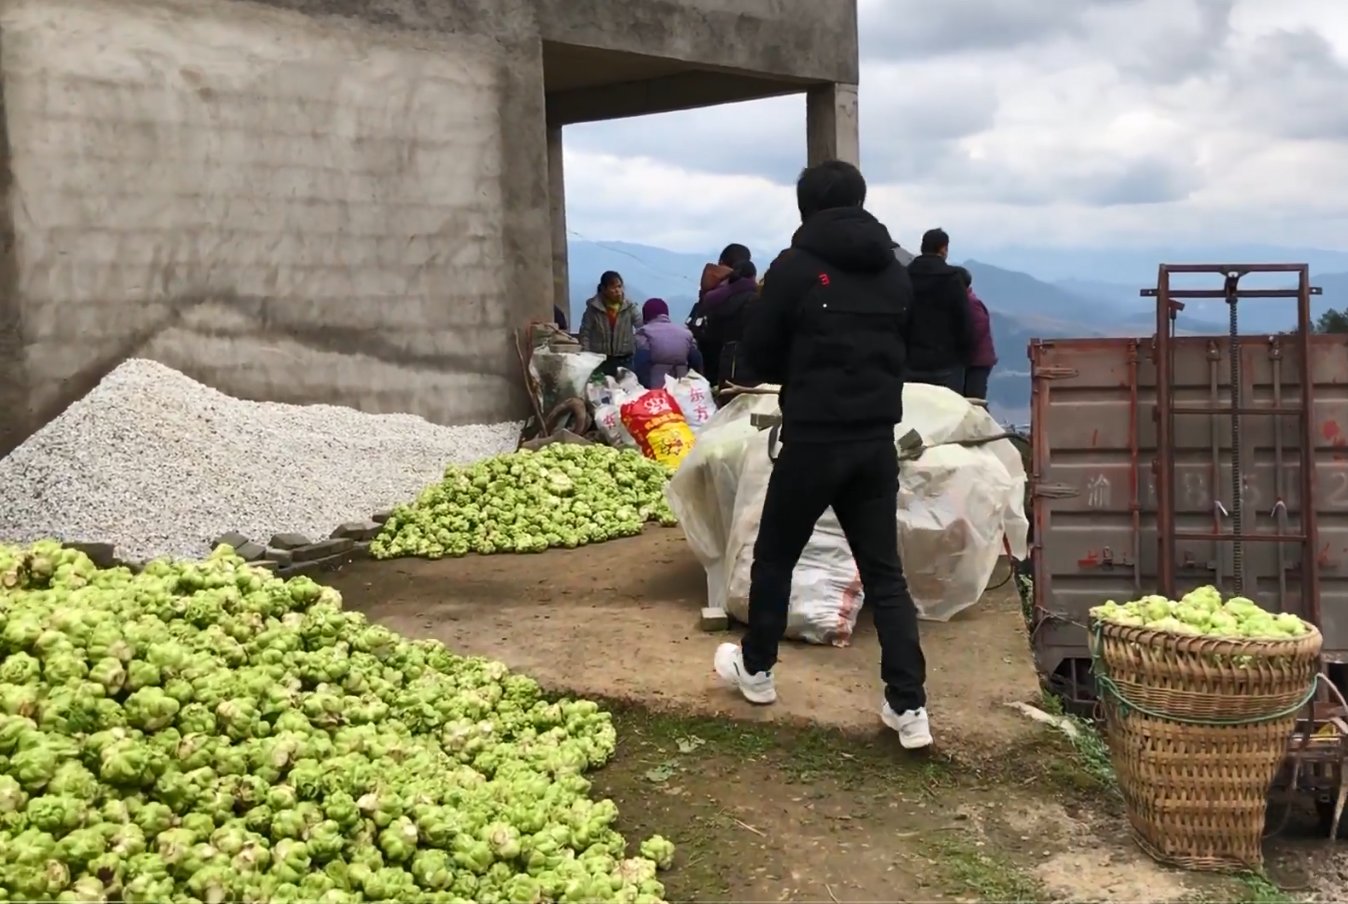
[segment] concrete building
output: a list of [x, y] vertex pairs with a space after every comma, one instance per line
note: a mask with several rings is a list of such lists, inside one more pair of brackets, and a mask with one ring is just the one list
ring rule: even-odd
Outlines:
[[498, 421], [526, 410], [510, 330], [530, 317], [544, 318], [567, 287], [562, 132], [566, 124], [807, 92], [810, 157], [858, 157], [855, 0], [279, 0], [267, 5], [239, 0], [0, 0], [4, 255], [0, 264], [0, 455], [20, 442], [129, 356], [152, 357], [234, 396], [303, 403], [329, 402], [373, 412], [412, 412], [442, 423]]

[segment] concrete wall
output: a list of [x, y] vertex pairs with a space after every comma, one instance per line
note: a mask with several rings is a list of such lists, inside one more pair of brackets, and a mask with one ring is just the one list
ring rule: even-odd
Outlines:
[[856, 0], [536, 0], [538, 26], [544, 40], [681, 60], [705, 66], [810, 81], [856, 83], [858, 75]]
[[550, 242], [544, 131], [513, 128], [506, 144], [506, 122], [542, 122], [542, 83], [536, 60], [484, 37], [417, 34], [283, 12], [249, 4], [34, 0], [5, 6], [0, 54], [12, 178], [7, 202], [15, 236], [11, 306], [18, 306], [29, 403], [38, 424], [129, 355], [152, 357], [236, 396], [298, 402], [337, 401], [373, 412], [412, 411], [441, 422], [494, 421], [523, 411], [509, 328], [531, 314], [546, 315], [551, 294], [551, 261], [535, 251]]
[[268, 5], [238, 0], [0, 0], [0, 151], [0, 324], [0, 456], [131, 356], [152, 357], [239, 398], [344, 404], [371, 412], [409, 411], [443, 423], [497, 421], [526, 412], [510, 329], [531, 317], [550, 318], [553, 272], [543, 46], [545, 40], [812, 80], [856, 81], [855, 8], [849, 1], [825, 15], [811, 0], [277, 0]]

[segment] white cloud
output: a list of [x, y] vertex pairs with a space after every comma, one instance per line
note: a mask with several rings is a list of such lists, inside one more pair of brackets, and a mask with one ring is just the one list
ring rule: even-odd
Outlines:
[[799, 221], [792, 191], [761, 177], [691, 172], [641, 156], [622, 157], [584, 152], [568, 152], [566, 158], [568, 229], [575, 237], [598, 240], [620, 239], [679, 250], [706, 251], [733, 241], [742, 241], [762, 248], [790, 235]]
[[[862, 165], [872, 185], [870, 205], [908, 245], [928, 226], [941, 224], [967, 246], [1157, 244], [1173, 241], [1252, 242], [1348, 249], [1348, 103], [1348, 4], [1338, 0], [1016, 0], [860, 0], [863, 47], [861, 99]], [[804, 103], [797, 97], [567, 129], [568, 209], [571, 227], [587, 237], [644, 242], [682, 250], [707, 251], [733, 239], [772, 246], [786, 241], [796, 221], [791, 181], [804, 159]]]

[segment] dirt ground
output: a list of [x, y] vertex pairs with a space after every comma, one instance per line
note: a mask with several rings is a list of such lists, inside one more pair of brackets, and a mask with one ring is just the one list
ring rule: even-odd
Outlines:
[[677, 530], [649, 530], [638, 538], [545, 555], [354, 563], [325, 577], [352, 606], [409, 635], [437, 637], [459, 652], [496, 657], [553, 689], [612, 701], [621, 741], [614, 762], [594, 775], [596, 790], [618, 801], [630, 840], [663, 833], [680, 847], [675, 868], [665, 876], [670, 901], [1026, 901], [1179, 902], [1333, 900], [1348, 876], [1344, 848], [1306, 839], [1301, 826], [1269, 852], [1274, 875], [1294, 888], [1291, 896], [1261, 878], [1225, 879], [1166, 870], [1142, 855], [1130, 841], [1116, 791], [1061, 737], [1004, 704], [1039, 699], [1016, 595], [1010, 584], [988, 593], [982, 605], [947, 624], [923, 623], [936, 750], [924, 756], [907, 755], [879, 725], [878, 646], [865, 613], [852, 646], [844, 649], [787, 644], [777, 671], [780, 699], [776, 707], [750, 707], [716, 683], [709, 664], [715, 644], [734, 635], [704, 633], [697, 625], [706, 579]]
[[[438, 637], [453, 648], [496, 658], [554, 688], [637, 704], [658, 711], [710, 714], [828, 726], [848, 731], [877, 729], [881, 693], [878, 644], [868, 614], [864, 613], [850, 648], [786, 644], [776, 671], [780, 701], [774, 707], [751, 707], [716, 683], [711, 667], [714, 646], [736, 635], [700, 631], [697, 620], [706, 599], [706, 577], [677, 529], [651, 529], [637, 538], [529, 557], [501, 556], [432, 561], [413, 559], [356, 562], [327, 578], [351, 604], [406, 634]], [[1037, 689], [1015, 591], [1009, 582], [978, 607], [947, 624], [923, 623], [923, 641], [929, 668], [930, 711], [939, 742], [965, 748], [1000, 749], [1036, 732], [1033, 722], [999, 704], [1034, 699]]]

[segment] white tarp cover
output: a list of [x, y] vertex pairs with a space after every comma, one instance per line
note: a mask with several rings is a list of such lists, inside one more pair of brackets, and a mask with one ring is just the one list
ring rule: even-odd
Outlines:
[[[978, 602], [1007, 543], [1014, 557], [1025, 557], [1028, 526], [1024, 510], [1025, 471], [1020, 453], [1006, 438], [968, 447], [952, 443], [1002, 435], [1007, 431], [984, 410], [945, 388], [913, 383], [904, 387], [904, 421], [895, 428], [896, 439], [916, 430], [926, 447], [916, 459], [901, 461], [896, 515], [906, 577], [923, 619], [945, 621]], [[701, 431], [697, 444], [673, 478], [666, 493], [689, 544], [707, 572], [709, 605], [722, 608], [739, 621], [747, 621], [747, 601], [752, 554], [772, 462], [769, 457], [770, 432], [751, 425], [752, 414], [779, 415], [776, 393], [741, 394], [719, 410]], [[787, 636], [814, 643], [848, 644], [863, 600], [857, 569], [832, 509], [823, 515], [793, 574]]]

